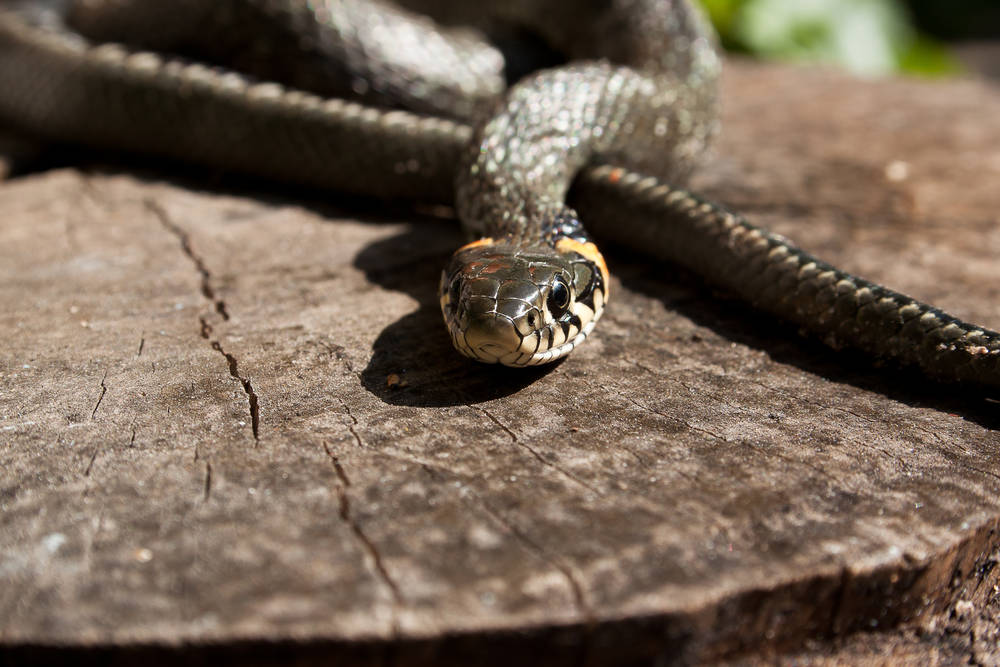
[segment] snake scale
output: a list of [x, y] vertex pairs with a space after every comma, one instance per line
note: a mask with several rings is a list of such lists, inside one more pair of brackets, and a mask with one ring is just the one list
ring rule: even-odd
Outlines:
[[[360, 0], [0, 0], [0, 122], [43, 139], [138, 152], [215, 165], [291, 182], [372, 196], [453, 203], [473, 241], [457, 251], [443, 272], [439, 295], [445, 321], [456, 348], [468, 357], [517, 367], [545, 363], [566, 355], [590, 334], [608, 298], [608, 268], [581, 221], [599, 227], [611, 240], [697, 272], [709, 281], [839, 348], [856, 348], [883, 360], [915, 366], [934, 379], [1000, 387], [1000, 335], [830, 266], [743, 218], [680, 187], [716, 131], [716, 84], [720, 68], [713, 36], [698, 11], [685, 0], [513, 0], [480, 4], [447, 0], [405, 0], [405, 7]], [[559, 53], [568, 63], [516, 78], [514, 60], [481, 39], [480, 30], [502, 43], [519, 44], [531, 33], [541, 54]]]

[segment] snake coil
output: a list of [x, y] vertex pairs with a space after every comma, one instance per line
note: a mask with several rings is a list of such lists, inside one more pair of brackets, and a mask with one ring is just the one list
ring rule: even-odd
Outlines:
[[[934, 379], [1000, 387], [1000, 335], [829, 266], [774, 235], [680, 188], [716, 130], [716, 84], [720, 68], [713, 35], [688, 0], [513, 0], [474, 4], [455, 0], [405, 0], [406, 9], [370, 0], [0, 0], [0, 121], [43, 139], [140, 152], [211, 164], [287, 181], [369, 195], [454, 203], [473, 241], [457, 251], [443, 272], [439, 294], [444, 318], [457, 350], [477, 360], [524, 367], [564, 357], [591, 333], [608, 298], [609, 274], [582, 221], [618, 242], [686, 267], [837, 347], [854, 347], [884, 359], [915, 366]], [[571, 62], [532, 74], [504, 92], [504, 56], [456, 23], [506, 38], [529, 29]], [[566, 204], [571, 185], [574, 208]]]

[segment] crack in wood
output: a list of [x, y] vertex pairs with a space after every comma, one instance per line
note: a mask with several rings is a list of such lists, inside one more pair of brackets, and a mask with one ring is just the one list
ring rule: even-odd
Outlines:
[[90, 458], [88, 464], [85, 469], [84, 473], [84, 477], [89, 477], [93, 466], [98, 454], [98, 450], [95, 449]]
[[[201, 279], [201, 294], [213, 304], [217, 313], [226, 321], [230, 318], [224, 301], [216, 297], [214, 290], [211, 285], [211, 273], [204, 261], [193, 249], [189, 234], [173, 221], [165, 209], [157, 202], [149, 197], [143, 200], [145, 206], [159, 221], [164, 228], [178, 239], [183, 252], [194, 265]], [[213, 329], [204, 317], [199, 317], [201, 336], [210, 342], [211, 347], [226, 358], [230, 375], [240, 383], [247, 397], [252, 431], [255, 443], [259, 443], [259, 399], [252, 385], [250, 377], [245, 377], [239, 374], [237, 360], [235, 356], [225, 351], [219, 341], [210, 339]]]
[[[712, 398], [718, 403], [726, 406], [742, 414], [755, 419], [759, 419], [761, 413], [749, 410], [743, 405], [736, 404], [726, 399], [722, 396], [716, 393], [708, 391], [703, 387], [696, 386], [670, 374], [662, 373], [651, 367], [636, 360], [625, 357], [625, 361], [663, 381], [676, 384], [685, 389], [691, 396], [706, 396]], [[756, 382], [755, 383], [765, 387], [762, 383]]]
[[213, 472], [211, 462], [206, 459], [205, 466], [205, 471], [203, 489], [203, 501], [208, 502], [211, 496], [212, 482], [212, 478]]
[[[758, 380], [747, 379], [747, 381], [773, 393], [813, 407], [834, 411], [849, 415], [861, 421], [871, 424], [878, 424], [882, 421], [840, 406], [831, 405], [789, 392], [783, 389], [772, 386]], [[905, 426], [927, 435], [944, 447], [953, 446], [970, 458], [974, 458], [972, 454], [957, 441], [950, 442], [934, 431], [914, 422], [906, 422]], [[902, 456], [890, 452], [884, 447], [874, 447], [875, 451], [879, 452], [887, 459], [895, 460], [904, 471], [910, 468]], [[964, 461], [953, 461], [958, 465], [967, 469], [995, 479], [1000, 480], [1000, 475], [977, 467]], [[632, 362], [637, 366], [660, 377], [667, 377], [637, 362]]]
[[259, 442], [259, 404], [258, 397], [254, 389], [250, 378], [240, 375], [238, 368], [238, 363], [235, 356], [225, 351], [218, 340], [211, 340], [211, 347], [223, 356], [227, 361], [230, 376], [237, 380], [243, 388], [248, 400], [251, 422], [252, 433], [255, 441]]
[[687, 390], [690, 395], [706, 396], [710, 397], [719, 403], [725, 405], [746, 415], [752, 415], [756, 414], [747, 410], [744, 406], [735, 404], [721, 396], [715, 393], [707, 391], [704, 387], [696, 387], [673, 375], [662, 373], [651, 367], [629, 357], [625, 357], [625, 361], [650, 374], [659, 380], [678, 385]]
[[[389, 573], [385, 565], [382, 557], [375, 544], [366, 534], [357, 520], [352, 514], [348, 489], [351, 483], [339, 459], [330, 448], [328, 443], [324, 441], [322, 445], [324, 450], [331, 462], [338, 480], [335, 489], [337, 494], [339, 507], [339, 515], [342, 521], [349, 527], [365, 553], [371, 558], [374, 568], [379, 578], [389, 590], [395, 606], [400, 606], [403, 602], [403, 597], [397, 583]], [[397, 621], [394, 620], [394, 632], [398, 634]]]
[[634, 406], [642, 410], [659, 416], [674, 423], [682, 425], [689, 429], [725, 443], [731, 443], [731, 440], [722, 435], [705, 428], [697, 426], [684, 419], [673, 416], [645, 405], [632, 398], [620, 388], [617, 388], [619, 395]]
[[[758, 380], [747, 379], [747, 381], [769, 391], [801, 403], [814, 407], [838, 412], [852, 416], [867, 423], [874, 424], [882, 423], [880, 419], [867, 416], [841, 406], [832, 405], [810, 399], [806, 396], [794, 394], [781, 388], [774, 387]], [[937, 433], [918, 424], [907, 421], [906, 426], [926, 434], [942, 444], [946, 444], [945, 439]], [[899, 461], [903, 463], [901, 457], [896, 457]]]
[[108, 371], [106, 369], [100, 382], [101, 392], [92, 411], [91, 419], [94, 419], [99, 408], [107, 392], [106, 378], [107, 378]]
[[515, 526], [496, 513], [484, 503], [483, 507], [486, 512], [494, 517], [497, 522], [519, 541], [526, 545], [529, 549], [534, 551], [546, 562], [550, 563], [564, 578], [568, 583], [576, 608], [587, 624], [594, 623], [596, 619], [595, 614], [586, 597], [583, 586], [571, 566], [567, 564], [534, 541]]
[[[718, 402], [752, 418], [757, 415], [742, 406], [736, 405], [714, 394], [693, 387], [679, 378], [672, 378], [660, 373], [636, 361], [628, 360], [636, 366], [656, 376], [681, 385], [691, 393], [697, 393], [710, 396]], [[803, 465], [817, 472], [822, 476], [840, 485], [847, 490], [853, 490], [851, 486], [819, 467], [805, 461], [800, 461], [776, 452], [768, 452], [744, 440], [743, 444], [767, 455], [769, 453], [789, 463]], [[833, 407], [810, 401], [802, 397], [793, 396], [772, 388], [761, 382], [750, 380], [755, 384], [776, 393], [786, 395], [820, 407]], [[680, 420], [689, 428], [726, 442], [730, 440], [709, 430], [695, 426], [684, 420]], [[640, 404], [623, 394], [625, 398], [637, 406], [661, 416], [668, 417], [663, 413]], [[897, 460], [903, 468], [907, 467], [901, 457], [891, 455], [885, 449], [878, 449], [885, 457]], [[835, 408], [841, 411], [852, 415], [864, 421], [865, 418], [849, 410], [841, 408]]]
[[[478, 509], [502, 529], [512, 536], [543, 562], [548, 564], [560, 573], [569, 588], [575, 607], [582, 618], [589, 624], [595, 622], [596, 616], [587, 599], [583, 585], [570, 565], [531, 538], [490, 506], [472, 489], [457, 479], [460, 488], [459, 499], [468, 506], [469, 503], [465, 496], [470, 495], [475, 498], [476, 503], [473, 507]], [[420, 465], [430, 477], [440, 482], [440, 477], [449, 476], [449, 473], [427, 463]]]
[[204, 317], [199, 317], [200, 329], [200, 336], [209, 342], [212, 349], [219, 353], [226, 359], [230, 376], [238, 381], [246, 394], [249, 408], [252, 432], [255, 442], [259, 442], [259, 425], [260, 421], [259, 410], [259, 398], [252, 385], [251, 379], [240, 374], [238, 368], [238, 362], [235, 356], [225, 351], [220, 342], [211, 338], [213, 328]]
[[821, 467], [804, 460], [794, 458], [773, 449], [768, 449], [755, 445], [748, 440], [744, 439], [739, 443], [754, 450], [766, 457], [773, 456], [786, 462], [791, 465], [795, 465], [804, 467], [814, 471], [822, 478], [851, 493], [859, 493], [855, 488]]
[[740, 444], [760, 453], [764, 456], [773, 456], [793, 465], [801, 466], [814, 471], [821, 477], [848, 491], [853, 491], [852, 487], [820, 467], [803, 460], [793, 458], [774, 450], [766, 450], [745, 439], [735, 441], [705, 428], [693, 425], [686, 420], [671, 416], [663, 412], [642, 404], [629, 396], [620, 389], [618, 394], [637, 407], [643, 410], [659, 416], [670, 421], [680, 424], [693, 431], [698, 432], [728, 444]]
[[158, 219], [162, 226], [178, 239], [182, 251], [193, 264], [200, 277], [200, 290], [202, 295], [213, 304], [216, 311], [225, 321], [230, 319], [225, 301], [217, 297], [211, 283], [212, 275], [201, 256], [194, 251], [189, 234], [173, 221], [165, 209], [157, 201], [147, 197], [144, 201], [145, 207]]
[[355, 368], [349, 357], [346, 349], [340, 345], [322, 340], [318, 340], [317, 344], [325, 349], [327, 354], [339, 361], [343, 363], [349, 372], [354, 375], [360, 375]]
[[[508, 434], [514, 443], [526, 449], [546, 467], [550, 467], [589, 491], [602, 498], [607, 495], [594, 486], [577, 477], [564, 468], [552, 462], [547, 461], [538, 451], [519, 440], [512, 430], [506, 427], [489, 411], [477, 406], [468, 406], [482, 413]], [[650, 515], [663, 519], [667, 518], [660, 507], [641, 500], [640, 503]], [[680, 476], [695, 482], [694, 478], [679, 471], [674, 471]], [[633, 455], [642, 463], [642, 458], [627, 448], [623, 447], [625, 451]]]
[[339, 400], [347, 415], [351, 420], [352, 423], [348, 425], [348, 429], [354, 438], [356, 443], [359, 447], [364, 448], [365, 444], [358, 432], [356, 427], [358, 426], [359, 422], [346, 402], [342, 398], [338, 397]]
[[200, 328], [199, 335], [206, 340], [211, 340], [211, 335], [213, 332], [213, 328], [207, 321], [204, 317], [199, 317]]
[[235, 356], [225, 351], [218, 340], [211, 339], [213, 328], [204, 317], [199, 317], [200, 327], [200, 336], [209, 342], [212, 349], [221, 354], [226, 359], [230, 375], [240, 383], [247, 397], [251, 422], [251, 428], [255, 442], [259, 443], [259, 426], [260, 422], [259, 409], [259, 398], [254, 389], [250, 378], [240, 375], [238, 368], [238, 362]]
[[[849, 415], [861, 421], [871, 424], [881, 423], [877, 419], [866, 416], [844, 407], [831, 405], [818, 401], [812, 400], [804, 396], [794, 394], [785, 390], [771, 386], [758, 380], [748, 379], [747, 381], [773, 393], [810, 406], [838, 412]], [[890, 453], [885, 447], [872, 447], [887, 459], [895, 460], [902, 470], [907, 471], [910, 467], [902, 456]], [[945, 444], [942, 438], [928, 429], [911, 423], [907, 425], [934, 438], [940, 444]]]
[[515, 433], [488, 410], [482, 407], [469, 405], [472, 409], [480, 413], [486, 417], [497, 426], [509, 437], [514, 444], [526, 450], [544, 466], [553, 469], [573, 482], [598, 496], [604, 496], [603, 492], [594, 486], [580, 478], [573, 473], [558, 464], [548, 460], [544, 457], [536, 449], [519, 439]]
[[[852, 416], [869, 424], [877, 424], [882, 423], [878, 419], [861, 414], [847, 408], [831, 405], [789, 392], [783, 389], [774, 387], [758, 380], [749, 379], [748, 381], [766, 390], [806, 404], [815, 407], [835, 411]], [[942, 446], [949, 448], [953, 446], [971, 459], [975, 456], [957, 441], [948, 441], [938, 433], [919, 424], [908, 422], [904, 425], [929, 436]], [[958, 465], [964, 468], [1000, 481], [1000, 474], [985, 470], [964, 461], [952, 461]], [[883, 447], [875, 449], [889, 459], [894, 459], [904, 471], [910, 468], [902, 456], [891, 453]]]

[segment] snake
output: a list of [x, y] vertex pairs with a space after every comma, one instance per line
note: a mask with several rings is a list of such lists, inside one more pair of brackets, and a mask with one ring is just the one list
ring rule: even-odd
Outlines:
[[478, 3], [432, 0], [199, 0], [0, 0], [0, 124], [39, 139], [206, 164], [286, 182], [372, 197], [453, 205], [468, 237], [443, 269], [438, 295], [447, 332], [459, 353], [478, 361], [525, 368], [562, 359], [590, 336], [608, 301], [611, 276], [589, 229], [612, 242], [686, 269], [837, 349], [853, 347], [881, 361], [914, 367], [931, 379], [992, 388], [1000, 387], [1000, 334], [830, 265], [734, 212], [685, 188], [686, 181], [718, 131], [718, 79], [722, 67], [716, 39], [700, 9], [686, 0], [514, 0]]

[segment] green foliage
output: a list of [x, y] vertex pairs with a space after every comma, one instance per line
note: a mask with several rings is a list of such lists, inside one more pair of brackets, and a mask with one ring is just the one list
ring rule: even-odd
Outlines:
[[942, 75], [957, 72], [960, 68], [943, 46], [918, 33], [898, 0], [701, 0], [727, 49], [745, 52], [767, 58], [793, 61], [826, 62], [838, 64], [854, 72], [867, 75], [880, 75], [901, 72], [929, 75]]

